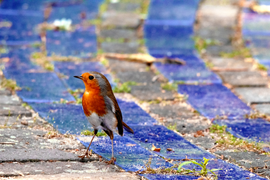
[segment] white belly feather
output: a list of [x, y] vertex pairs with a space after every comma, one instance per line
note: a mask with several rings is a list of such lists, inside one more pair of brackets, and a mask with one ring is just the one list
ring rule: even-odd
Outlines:
[[112, 112], [108, 112], [107, 114], [101, 117], [99, 117], [96, 113], [92, 113], [89, 117], [88, 115], [87, 118], [90, 123], [93, 127], [95, 129], [104, 129], [101, 125], [101, 123], [105, 124], [107, 128], [115, 132], [116, 132], [117, 120], [115, 117], [115, 116]]

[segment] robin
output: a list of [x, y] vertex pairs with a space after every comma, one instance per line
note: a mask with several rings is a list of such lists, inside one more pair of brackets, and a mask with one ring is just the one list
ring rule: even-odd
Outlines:
[[93, 71], [84, 73], [80, 76], [73, 76], [76, 78], [81, 79], [84, 83], [85, 87], [85, 91], [82, 98], [82, 104], [84, 112], [88, 120], [94, 128], [94, 135], [92, 139], [84, 156], [79, 156], [83, 159], [85, 157], [89, 157], [88, 152], [92, 142], [97, 133], [100, 128], [102, 130], [110, 137], [112, 145], [112, 157], [109, 163], [115, 163], [116, 159], [113, 154], [113, 139], [114, 137], [113, 132], [118, 132], [119, 135], [123, 136], [123, 128], [130, 133], [134, 133], [132, 129], [128, 125], [123, 122], [122, 118], [122, 114], [118, 104], [114, 95], [110, 84], [106, 77], [98, 72]]

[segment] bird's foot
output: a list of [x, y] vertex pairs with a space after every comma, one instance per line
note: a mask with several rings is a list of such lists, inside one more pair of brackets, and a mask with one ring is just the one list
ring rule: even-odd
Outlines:
[[116, 161], [116, 158], [114, 157], [112, 157], [110, 161], [106, 161], [107, 164], [111, 164], [114, 165]]
[[92, 157], [92, 152], [91, 150], [89, 154], [89, 151], [88, 151], [84, 154], [86, 155], [78, 156], [78, 157], [82, 159], [86, 158], [90, 158], [91, 155]]

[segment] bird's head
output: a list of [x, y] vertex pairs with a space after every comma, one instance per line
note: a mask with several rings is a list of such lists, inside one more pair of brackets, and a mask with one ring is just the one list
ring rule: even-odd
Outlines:
[[110, 86], [109, 82], [108, 81], [105, 76], [100, 73], [93, 71], [84, 73], [80, 76], [73, 76], [76, 78], [80, 79], [84, 82], [85, 86], [85, 90], [87, 91], [91, 91], [91, 89], [95, 89], [99, 88], [101, 91], [102, 92], [106, 92]]

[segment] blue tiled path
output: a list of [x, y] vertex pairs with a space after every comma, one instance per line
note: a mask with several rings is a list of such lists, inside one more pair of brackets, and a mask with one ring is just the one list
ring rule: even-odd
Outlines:
[[[9, 48], [8, 56], [10, 60], [5, 66], [4, 74], [8, 78], [15, 79], [22, 90], [16, 93], [45, 119], [52, 124], [59, 132], [79, 135], [82, 130], [91, 128], [84, 115], [81, 106], [72, 104], [59, 104], [60, 99], [71, 101], [75, 100], [68, 91], [83, 87], [82, 83], [75, 82], [71, 77], [86, 71], [95, 70], [106, 73], [105, 69], [98, 63], [89, 63], [55, 62], [55, 72], [48, 72], [30, 61], [30, 53], [39, 51], [28, 46], [20, 47], [13, 47], [13, 45], [26, 45], [40, 40], [38, 35], [34, 28], [43, 21], [42, 10], [50, 0], [34, 1], [25, 0], [24, 2], [16, 0], [12, 1], [2, 0], [0, 16], [1, 20], [10, 22], [13, 26], [0, 29], [0, 38]], [[234, 178], [264, 179], [233, 165], [220, 160], [216, 160], [214, 156], [192, 144], [179, 135], [163, 126], [157, 125], [157, 121], [151, 117], [137, 105], [133, 102], [128, 102], [118, 99], [119, 104], [122, 110], [124, 121], [134, 129], [135, 135], [126, 132], [124, 137], [115, 136], [114, 143], [115, 155], [117, 159], [116, 163], [126, 171], [137, 171], [143, 168], [146, 162], [152, 157], [152, 168], [169, 167], [173, 165], [163, 159], [168, 158], [179, 160], [188, 157], [200, 161], [204, 157], [212, 159], [209, 166], [222, 169], [219, 174], [225, 179]], [[149, 52], [154, 56], [172, 56], [182, 58], [189, 63], [184, 67], [155, 64], [170, 81], [177, 81], [207, 83], [213, 83], [222, 88], [220, 78], [208, 70], [196, 54], [192, 37], [193, 31], [192, 27], [195, 19], [195, 14], [199, 1], [195, 0], [188, 1], [180, 0], [172, 0], [166, 1], [166, 6], [164, 6], [165, 1], [159, 0], [152, 0], [150, 6], [149, 17], [146, 23], [146, 35]], [[80, 13], [85, 12], [87, 19], [93, 19], [97, 13], [101, 1], [93, 0], [74, 3], [67, 1], [60, 1], [54, 4], [51, 15], [47, 21], [51, 22], [58, 18], [71, 18], [74, 24], [78, 23], [77, 29], [73, 32], [57, 32], [51, 31], [47, 33], [47, 49], [49, 55], [57, 55], [81, 57], [89, 57], [96, 52], [96, 37], [93, 26], [82, 30], [80, 24], [84, 19], [77, 18]], [[95, 138], [91, 149], [108, 160], [111, 155], [110, 141], [108, 137]], [[196, 179], [197, 177], [188, 176], [172, 175], [144, 174], [149, 179]], [[207, 117], [213, 117], [215, 106], [210, 110], [200, 107]], [[228, 97], [233, 97], [234, 103], [244, 106], [238, 99], [228, 93]], [[162, 148], [160, 152], [150, 151], [152, 145]], [[59, 72], [69, 77], [60, 79], [57, 75]], [[78, 139], [87, 147], [89, 142], [85, 142], [83, 137]], [[239, 111], [232, 112], [228, 111], [229, 115], [243, 113]], [[165, 150], [172, 147], [172, 152]], [[217, 106], [223, 107], [218, 101]], [[20, 15], [20, 21], [16, 21]], [[176, 72], [181, 68], [181, 72]], [[245, 107], [248, 112], [249, 107]]]

